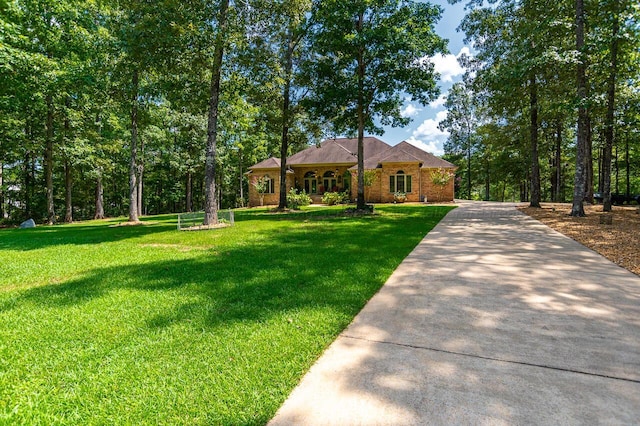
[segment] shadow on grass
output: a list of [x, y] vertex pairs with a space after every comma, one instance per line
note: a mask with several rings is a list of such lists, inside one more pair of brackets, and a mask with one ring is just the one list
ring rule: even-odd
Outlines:
[[[31, 249], [53, 246], [41, 255], [51, 262], [62, 259], [54, 273], [46, 276], [52, 283], [26, 289], [0, 289], [0, 335], [4, 336], [2, 351], [7, 362], [1, 366], [0, 418], [4, 407], [25, 406], [23, 412], [5, 412], [9, 421], [28, 423], [57, 423], [210, 424], [265, 424], [310, 364], [381, 286], [399, 263], [450, 209], [419, 206], [387, 206], [376, 217], [330, 217], [332, 210], [289, 214], [267, 214], [259, 211], [241, 212], [236, 227], [198, 234], [177, 232], [171, 218], [149, 218], [155, 223], [140, 227], [108, 228], [107, 223], [41, 228], [25, 233], [39, 236], [41, 241], [13, 240], [16, 231], [0, 231], [0, 248]], [[103, 253], [126, 252], [116, 262], [90, 264], [88, 259], [99, 259], [91, 244], [114, 241]], [[141, 244], [119, 241], [149, 235]], [[56, 247], [76, 243], [77, 247]]]
[[[22, 305], [67, 306], [78, 305], [122, 289], [145, 291], [178, 291], [185, 302], [155, 318], [149, 318], [148, 323], [150, 327], [161, 327], [187, 319], [208, 326], [237, 321], [266, 319], [276, 311], [293, 310], [307, 306], [319, 307], [328, 306], [344, 314], [353, 315], [358, 311], [420, 240], [451, 208], [388, 207], [383, 216], [358, 218], [339, 217], [313, 220], [305, 216], [286, 215], [267, 217], [261, 216], [259, 220], [281, 220], [286, 218], [299, 221], [285, 231], [269, 229], [258, 231], [262, 236], [256, 244], [239, 244], [206, 252], [194, 258], [170, 260], [124, 266], [95, 268], [79, 279], [30, 289], [17, 294], [0, 305], [0, 312], [17, 309]], [[54, 234], [62, 243], [91, 244], [93, 240], [127, 238], [167, 230], [171, 224], [145, 227], [128, 227], [115, 231], [98, 227], [85, 227], [52, 228]], [[82, 243], [72, 236], [79, 233], [83, 235]], [[249, 221], [253, 215], [247, 214], [242, 218]], [[33, 248], [43, 243], [31, 242]], [[49, 229], [41, 228], [44, 236]]]
[[119, 241], [172, 230], [176, 230], [176, 215], [164, 215], [162, 216], [147, 217], [141, 219], [142, 224], [134, 226], [120, 226], [126, 221], [122, 219], [110, 219], [102, 221], [92, 221], [63, 225], [44, 226], [28, 229], [10, 229], [0, 230], [0, 250], [35, 250], [52, 246], [63, 245], [88, 245]]

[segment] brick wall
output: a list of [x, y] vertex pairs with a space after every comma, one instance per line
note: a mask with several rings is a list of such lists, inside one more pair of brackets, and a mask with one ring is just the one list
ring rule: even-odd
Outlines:
[[421, 201], [420, 187], [421, 175], [418, 163], [395, 163], [393, 164], [384, 164], [382, 169], [381, 186], [381, 202], [386, 203], [390, 203], [394, 202], [394, 191], [390, 191], [390, 176], [397, 175], [398, 171], [404, 172], [404, 176], [411, 176], [412, 184], [411, 192], [406, 192], [406, 201], [411, 202], [417, 202]]
[[428, 202], [449, 202], [454, 200], [454, 185], [455, 177], [451, 179], [445, 187], [441, 187], [434, 185], [431, 178], [431, 173], [438, 169], [423, 169], [422, 190], [423, 194], [426, 195]]
[[[406, 192], [406, 201], [411, 202], [423, 202], [426, 195], [428, 201], [438, 202], [443, 201], [453, 201], [454, 197], [454, 183], [453, 178], [445, 188], [436, 187], [431, 180], [431, 174], [434, 169], [420, 169], [418, 163], [397, 163], [393, 164], [384, 164], [382, 169], [375, 169], [377, 174], [372, 186], [366, 189], [367, 202], [378, 203], [390, 203], [394, 202], [394, 191], [390, 191], [390, 176], [397, 175], [398, 171], [403, 171], [405, 176], [411, 176], [412, 184], [411, 192]], [[353, 182], [351, 194], [354, 201], [357, 197], [357, 173], [353, 171]]]
[[[380, 178], [381, 170], [375, 168], [376, 174], [374, 181], [370, 187], [365, 187], [365, 197], [367, 203], [379, 203], [381, 199], [381, 182]], [[358, 185], [358, 174], [356, 170], [351, 170], [352, 176], [351, 198], [354, 203], [357, 199]]]
[[[253, 169], [249, 179], [249, 206], [252, 207], [260, 206], [260, 197], [252, 183], [253, 178], [268, 176], [274, 180], [274, 192], [269, 194], [264, 194], [263, 205], [275, 205], [279, 204], [280, 178], [280, 169]], [[294, 178], [292, 174], [287, 174], [286, 183], [288, 192], [292, 186]]]
[[[398, 171], [403, 171], [405, 176], [410, 175], [412, 180], [412, 191], [407, 193], [407, 202], [423, 202], [425, 195], [429, 202], [454, 201], [454, 178], [444, 188], [436, 187], [431, 180], [431, 174], [435, 169], [420, 169], [418, 163], [398, 163], [394, 164], [385, 164], [382, 169], [375, 169], [376, 177], [372, 185], [366, 189], [366, 201], [372, 203], [394, 203], [394, 193], [389, 190], [390, 176], [396, 175]], [[321, 176], [327, 171], [335, 171], [336, 167], [325, 166], [327, 167], [315, 167], [297, 168], [293, 173], [287, 174], [287, 192], [293, 187], [304, 188], [304, 176], [307, 172], [311, 171]], [[264, 205], [277, 205], [279, 201], [279, 169], [254, 169], [250, 178], [267, 175], [274, 180], [274, 194], [264, 194]], [[249, 189], [249, 206], [260, 206], [260, 201], [258, 193], [250, 182]], [[350, 194], [353, 202], [357, 197], [357, 172], [352, 169], [351, 188]], [[344, 180], [343, 176], [349, 167], [338, 167], [338, 190], [344, 190]], [[311, 195], [314, 203], [321, 203], [321, 195]]]

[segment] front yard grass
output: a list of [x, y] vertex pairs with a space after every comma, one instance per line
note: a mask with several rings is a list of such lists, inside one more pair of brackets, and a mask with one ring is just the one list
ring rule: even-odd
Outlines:
[[177, 232], [175, 215], [147, 217], [145, 226], [114, 227], [115, 220], [31, 229], [0, 230], [0, 424], [172, 424], [265, 424], [315, 360], [380, 287], [400, 262], [452, 207], [409, 205], [376, 207], [377, 216], [353, 217], [333, 216], [344, 208], [307, 208], [303, 213], [272, 215], [261, 209], [237, 211], [235, 227], [199, 232]]

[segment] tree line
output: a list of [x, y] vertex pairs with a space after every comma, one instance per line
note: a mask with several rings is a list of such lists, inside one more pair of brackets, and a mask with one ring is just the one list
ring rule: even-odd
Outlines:
[[[425, 104], [438, 96], [437, 76], [428, 58], [446, 51], [446, 42], [433, 31], [442, 9], [427, 3], [395, 0], [322, 1], [306, 0], [8, 0], [0, 1], [0, 220], [12, 223], [28, 218], [47, 223], [123, 215], [136, 222], [140, 215], [205, 209], [205, 224], [217, 222], [217, 209], [244, 205], [248, 188], [247, 167], [270, 156], [280, 157], [284, 176], [287, 156], [316, 142], [325, 134], [357, 135], [362, 139], [364, 132], [380, 134], [382, 124], [406, 125], [407, 121], [399, 112], [406, 95]], [[286, 194], [282, 191], [279, 208], [286, 208]], [[363, 176], [361, 151], [359, 176]]]
[[493, 200], [518, 199], [538, 208], [541, 201], [572, 201], [572, 215], [584, 216], [583, 202], [594, 202], [594, 191], [603, 198], [605, 212], [611, 209], [612, 192], [629, 196], [640, 192], [640, 31], [638, 3], [630, 0], [584, 0], [562, 1], [534, 0], [487, 2], [475, 0], [467, 3], [467, 14], [460, 27], [475, 50], [475, 55], [459, 58], [468, 70], [462, 81], [453, 86], [445, 100], [449, 115], [439, 126], [450, 133], [445, 149], [448, 159], [459, 165], [458, 195], [463, 197]]

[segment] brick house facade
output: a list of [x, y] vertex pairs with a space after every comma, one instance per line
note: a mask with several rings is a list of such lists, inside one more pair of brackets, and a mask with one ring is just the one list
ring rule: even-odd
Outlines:
[[[406, 201], [413, 202], [433, 201], [438, 202], [454, 201], [454, 179], [450, 179], [445, 186], [434, 185], [432, 175], [440, 170], [455, 172], [456, 167], [452, 164], [405, 142], [392, 146], [374, 137], [366, 137], [364, 141], [364, 169], [375, 171], [375, 179], [370, 187], [365, 188], [366, 202], [385, 203], [394, 202], [394, 193], [406, 193]], [[321, 203], [322, 195], [326, 192], [348, 192], [354, 201], [357, 196], [357, 139], [342, 138], [326, 140], [319, 145], [308, 148], [287, 158], [287, 176], [285, 184], [287, 192], [294, 187], [309, 194], [314, 203]], [[278, 204], [280, 185], [280, 159], [270, 158], [249, 168], [249, 205], [254, 206]], [[268, 181], [266, 194], [261, 198], [252, 182], [261, 177]]]

